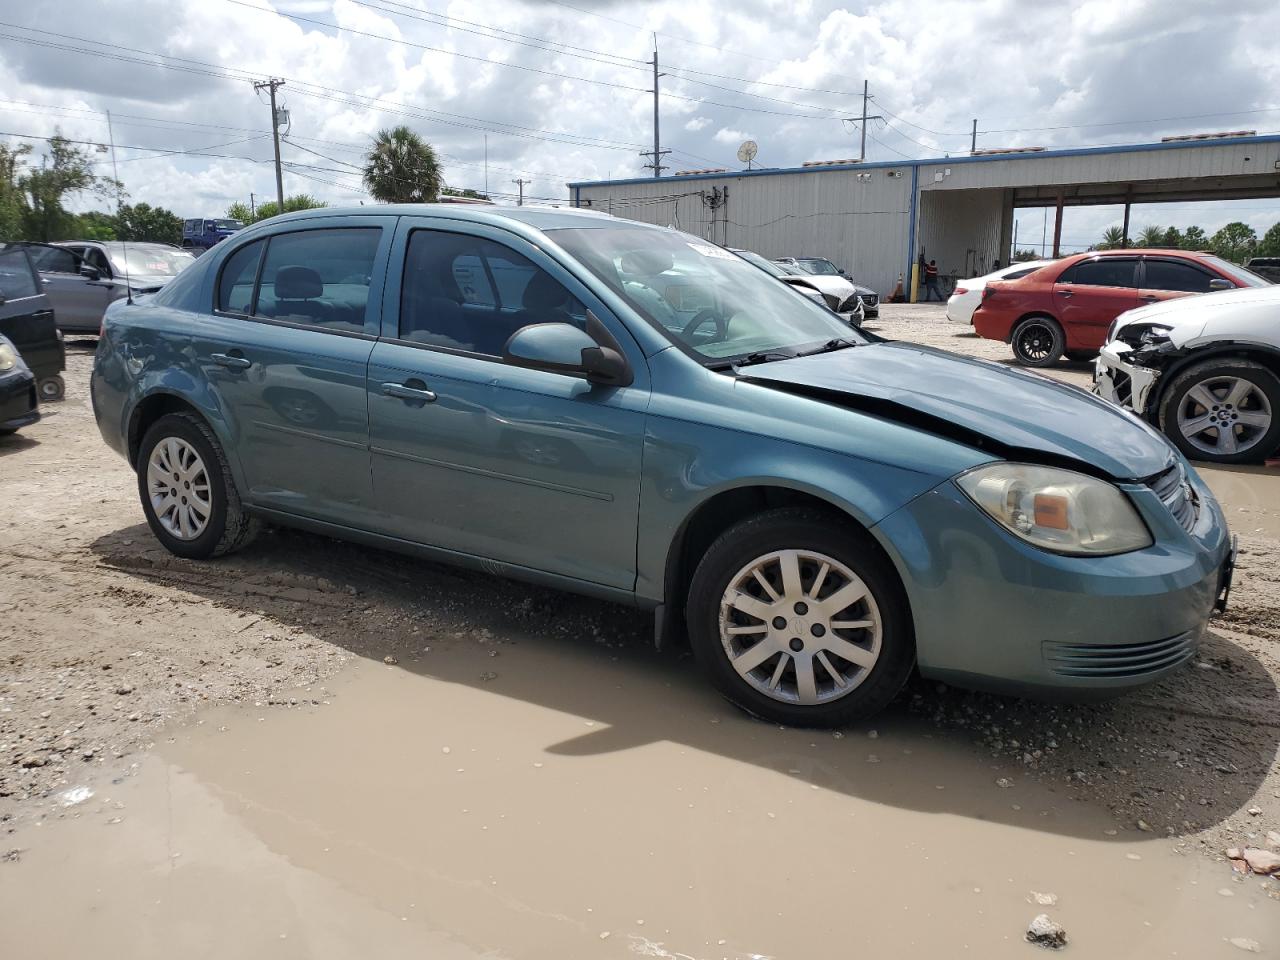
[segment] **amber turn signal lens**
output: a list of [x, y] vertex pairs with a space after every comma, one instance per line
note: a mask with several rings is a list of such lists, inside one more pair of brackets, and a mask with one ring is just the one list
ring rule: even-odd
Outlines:
[[1035, 494], [1034, 499], [1034, 510], [1035, 522], [1037, 526], [1051, 529], [1064, 530], [1068, 529], [1068, 501], [1066, 497], [1046, 494]]

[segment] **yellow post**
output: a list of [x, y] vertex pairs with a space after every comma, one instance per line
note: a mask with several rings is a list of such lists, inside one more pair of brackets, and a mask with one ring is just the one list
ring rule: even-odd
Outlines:
[[919, 262], [912, 264], [911, 272], [910, 291], [908, 302], [917, 304], [920, 279], [919, 270]]

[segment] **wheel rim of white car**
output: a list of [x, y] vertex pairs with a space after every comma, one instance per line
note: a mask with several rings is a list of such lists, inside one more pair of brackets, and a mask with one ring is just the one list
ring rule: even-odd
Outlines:
[[880, 614], [872, 591], [854, 571], [833, 557], [810, 550], [779, 550], [756, 558], [733, 575], [721, 599], [718, 629], [725, 654], [736, 674], [762, 694], [780, 702], [808, 706], [830, 702], [849, 695], [867, 678], [880, 656], [883, 632]]
[[1177, 421], [1180, 433], [1196, 450], [1215, 455], [1233, 455], [1247, 451], [1257, 444], [1270, 430], [1273, 415], [1270, 402], [1264, 392], [1253, 381], [1230, 375], [1223, 375], [1205, 379], [1195, 385], [1185, 394], [1178, 410]]
[[171, 535], [180, 540], [188, 541], [198, 538], [207, 528], [212, 510], [210, 483], [204, 462], [192, 445], [179, 438], [169, 437], [160, 441], [153, 449], [148, 462], [147, 474], [148, 494], [153, 511], [160, 525]]

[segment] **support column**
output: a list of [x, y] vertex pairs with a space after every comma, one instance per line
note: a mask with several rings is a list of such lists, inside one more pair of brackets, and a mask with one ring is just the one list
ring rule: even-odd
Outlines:
[[[1005, 267], [1011, 262], [1013, 254], [1011, 248], [1013, 244], [1014, 222], [1013, 190], [1007, 189], [1003, 192], [999, 243], [996, 253], [996, 257]], [[984, 264], [980, 275], [990, 269], [990, 264]]]
[[1064, 205], [1065, 193], [1065, 189], [1059, 189], [1057, 196], [1054, 233], [1053, 238], [1053, 257], [1057, 258], [1061, 255], [1060, 248], [1062, 228], [1063, 209]]
[[1132, 197], [1132, 184], [1126, 188], [1126, 196], [1124, 205], [1123, 222], [1122, 232], [1123, 236], [1121, 248], [1129, 248], [1129, 236], [1130, 220]]

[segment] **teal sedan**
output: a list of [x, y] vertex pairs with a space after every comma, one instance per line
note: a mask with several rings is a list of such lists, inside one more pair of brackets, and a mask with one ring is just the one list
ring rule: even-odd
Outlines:
[[688, 234], [578, 210], [414, 205], [309, 212], [272, 218], [221, 243], [152, 297], [110, 307], [96, 356], [91, 397], [103, 438], [136, 469], [142, 510], [157, 539], [176, 555], [204, 560], [247, 545], [261, 522], [286, 525], [626, 603], [651, 613], [658, 641], [687, 640], [711, 683], [746, 711], [784, 724], [841, 725], [881, 710], [913, 671], [955, 684], [1032, 694], [1110, 694], [1156, 680], [1188, 661], [1229, 585], [1233, 551], [1221, 508], [1193, 469], [1161, 435], [1115, 406], [1039, 375], [865, 334], [725, 249]]

